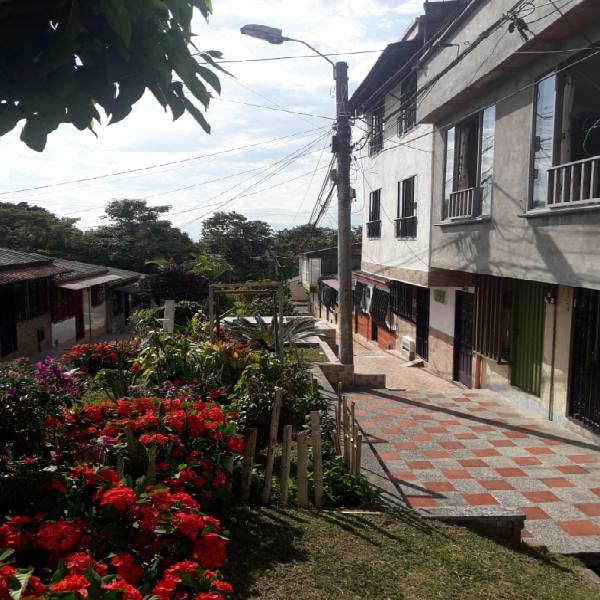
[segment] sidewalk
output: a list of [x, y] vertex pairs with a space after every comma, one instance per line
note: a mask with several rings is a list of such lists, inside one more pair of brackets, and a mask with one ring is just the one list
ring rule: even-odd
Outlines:
[[[442, 509], [473, 511], [473, 507], [504, 508], [523, 512], [526, 517], [523, 539], [563, 553], [600, 553], [600, 447], [574, 433], [523, 410], [489, 390], [466, 390], [432, 376], [421, 369], [402, 367], [402, 360], [362, 342], [358, 349], [356, 363], [360, 370], [367, 369], [370, 360], [379, 373], [384, 366], [392, 378], [392, 385], [401, 387], [403, 391], [373, 390], [348, 393], [348, 400], [356, 403], [356, 419], [379, 465], [365, 464], [365, 473], [403, 505], [422, 511]], [[381, 481], [384, 473], [388, 481]]]

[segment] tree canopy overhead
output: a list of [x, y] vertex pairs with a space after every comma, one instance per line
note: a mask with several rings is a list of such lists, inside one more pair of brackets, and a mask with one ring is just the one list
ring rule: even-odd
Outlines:
[[102, 108], [112, 124], [123, 120], [148, 88], [165, 110], [170, 109], [175, 120], [188, 111], [207, 133], [210, 127], [198, 105], [208, 108], [211, 88], [220, 93], [220, 83], [214, 69], [223, 70], [213, 61], [222, 55], [215, 51], [198, 52], [205, 65], [199, 64], [190, 51], [192, 40], [191, 22], [195, 8], [207, 19], [212, 10], [212, 0], [0, 0], [0, 135], [7, 133], [25, 119], [20, 139], [34, 150], [43, 151], [49, 134], [62, 123], [72, 123], [78, 130], [92, 129], [93, 122], [102, 120], [97, 107]]

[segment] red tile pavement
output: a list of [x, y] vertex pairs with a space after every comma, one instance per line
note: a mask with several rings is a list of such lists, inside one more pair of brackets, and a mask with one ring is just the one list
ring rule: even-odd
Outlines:
[[573, 520], [571, 521], [559, 521], [558, 525], [571, 536], [600, 536], [600, 528], [596, 525], [588, 520]]
[[551, 492], [547, 491], [533, 491], [531, 492], [523, 492], [523, 496], [532, 502], [538, 503], [553, 502], [559, 502], [560, 500], [556, 495]]
[[491, 494], [487, 493], [474, 493], [470, 494], [463, 494], [463, 497], [468, 504], [474, 506], [494, 505], [498, 505], [499, 503]]
[[[527, 539], [560, 552], [600, 552], [600, 448], [579, 435], [544, 420], [537, 415], [515, 408], [510, 402], [487, 390], [466, 392], [458, 390], [419, 389], [415, 391], [370, 390], [348, 393], [349, 401], [355, 402], [359, 423], [367, 440], [372, 440], [371, 448], [387, 467], [389, 475], [404, 501], [415, 509], [475, 507], [503, 507], [524, 512], [527, 518]], [[402, 369], [410, 373], [415, 369]]]
[[520, 509], [525, 515], [527, 520], [541, 520], [548, 519], [551, 517], [540, 508], [536, 506], [526, 506], [524, 507], [520, 507]]
[[596, 517], [600, 517], [600, 503], [584, 503], [580, 504], [576, 504], [575, 506], [584, 513], [589, 516]]

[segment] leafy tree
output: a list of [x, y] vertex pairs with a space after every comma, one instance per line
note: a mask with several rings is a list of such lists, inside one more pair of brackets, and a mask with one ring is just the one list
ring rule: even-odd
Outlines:
[[184, 265], [169, 264], [164, 266], [159, 267], [156, 273], [144, 277], [141, 281], [141, 286], [148, 296], [149, 295], [156, 304], [161, 304], [167, 299], [172, 299], [178, 301], [204, 301], [208, 296], [208, 280], [198, 274], [188, 270]]
[[133, 106], [148, 89], [165, 110], [170, 109], [175, 120], [187, 111], [207, 133], [210, 127], [199, 107], [189, 99], [189, 94], [206, 109], [210, 99], [209, 87], [220, 93], [220, 82], [214, 71], [219, 68], [213, 60], [222, 55], [216, 51], [198, 52], [204, 64], [200, 64], [191, 53], [192, 39], [191, 23], [195, 7], [207, 19], [212, 10], [211, 0], [1, 0], [0, 9], [0, 136], [11, 130], [22, 120], [26, 120], [20, 138], [31, 148], [40, 152], [44, 149], [48, 135], [62, 123], [70, 123], [80, 130], [92, 129], [94, 121], [100, 122], [100, 106], [112, 123], [119, 122], [129, 114]]
[[13, 249], [28, 252], [35, 252], [67, 258], [77, 258], [81, 256], [83, 240], [82, 233], [75, 225], [78, 219], [72, 218], [60, 218], [44, 208], [22, 202], [17, 204], [5, 203], [0, 203], [0, 244]]
[[264, 279], [274, 272], [273, 240], [273, 233], [269, 224], [263, 221], [254, 220], [250, 221], [242, 214], [231, 212], [217, 212], [203, 223], [202, 234], [200, 245], [204, 253], [222, 256], [233, 268], [232, 279], [237, 282]]
[[196, 246], [187, 234], [172, 225], [170, 221], [159, 218], [171, 208], [165, 205], [148, 207], [145, 200], [121, 199], [110, 202], [105, 210], [105, 218], [111, 223], [83, 233], [87, 260], [121, 268], [143, 271], [148, 258], [159, 256], [173, 258], [176, 263], [184, 262], [196, 250]]
[[280, 266], [282, 276], [287, 279], [297, 276], [299, 272], [298, 257], [300, 253], [312, 250], [330, 247], [337, 245], [337, 232], [333, 229], [329, 228], [317, 227], [308, 224], [304, 224], [291, 228], [278, 231], [275, 236], [275, 250]]

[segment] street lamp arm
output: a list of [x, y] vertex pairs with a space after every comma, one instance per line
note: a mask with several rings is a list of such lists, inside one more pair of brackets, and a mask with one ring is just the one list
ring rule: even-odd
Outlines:
[[308, 43], [303, 40], [287, 37], [283, 37], [283, 41], [291, 41], [301, 43], [307, 47], [316, 54], [322, 57], [328, 62], [335, 68], [335, 63], [324, 54], [319, 51], [314, 47]]

